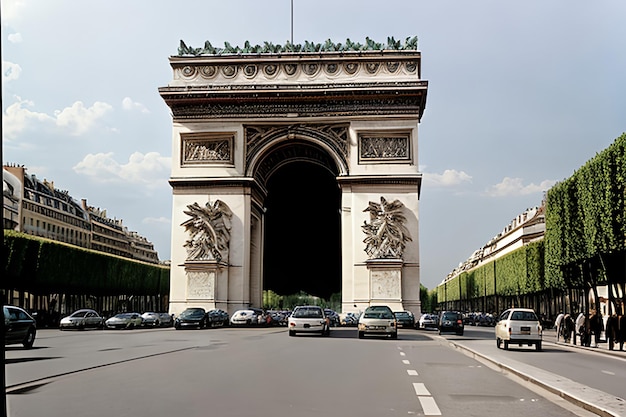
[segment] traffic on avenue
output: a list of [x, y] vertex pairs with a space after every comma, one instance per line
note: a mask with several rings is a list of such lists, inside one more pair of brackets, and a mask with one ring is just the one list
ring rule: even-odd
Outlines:
[[152, 326], [126, 330], [96, 328], [81, 330], [38, 329], [34, 345], [29, 350], [20, 345], [7, 345], [5, 371], [8, 416], [14, 417], [54, 416], [131, 416], [135, 417], [176, 416], [412, 416], [432, 415], [451, 416], [626, 416], [626, 351], [590, 348], [557, 342], [554, 330], [544, 330], [542, 348], [510, 343], [507, 350], [497, 347], [494, 327], [465, 326], [462, 336], [459, 331], [439, 333], [435, 328], [400, 328], [390, 336], [384, 333], [361, 336], [356, 326], [321, 327], [318, 333], [304, 331], [316, 312], [310, 310], [302, 318], [301, 332], [290, 332], [286, 326], [227, 326], [178, 331], [175, 327]]

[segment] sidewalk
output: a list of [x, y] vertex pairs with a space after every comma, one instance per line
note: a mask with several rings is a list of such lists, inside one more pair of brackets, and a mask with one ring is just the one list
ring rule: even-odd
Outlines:
[[[623, 358], [626, 359], [626, 342], [624, 345], [624, 350], [620, 351], [619, 348], [619, 344], [615, 345], [613, 350], [609, 350], [608, 341], [604, 341], [599, 343], [597, 347], [590, 347], [582, 346], [579, 344], [573, 344], [571, 340], [570, 343], [567, 343], [561, 339], [558, 342], [556, 339], [556, 333], [555, 329], [548, 329], [543, 331], [543, 338], [544, 342], [553, 343], [563, 347], [571, 347], [571, 348], [587, 350]], [[579, 338], [575, 342], [580, 343]]]

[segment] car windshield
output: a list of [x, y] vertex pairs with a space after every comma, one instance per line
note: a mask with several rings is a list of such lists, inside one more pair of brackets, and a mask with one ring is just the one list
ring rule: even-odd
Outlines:
[[130, 313], [123, 313], [115, 316], [117, 318], [123, 319], [128, 318], [132, 318], [132, 314]]
[[537, 318], [534, 312], [528, 311], [514, 311], [512, 315], [511, 316], [511, 320], [520, 321], [537, 321]]
[[322, 310], [317, 308], [299, 308], [294, 311], [293, 316], [293, 317], [298, 318], [321, 318], [323, 317]]
[[77, 311], [72, 314], [71, 317], [85, 317], [87, 313], [87, 311]]
[[199, 309], [193, 309], [191, 310], [186, 310], [181, 313], [180, 317], [185, 318], [187, 318], [200, 317], [204, 315], [204, 311], [203, 311]]
[[443, 320], [456, 320], [459, 318], [457, 313], [444, 313], [442, 317]]
[[396, 312], [395, 315], [398, 318], [408, 318], [411, 316], [406, 312]]
[[387, 310], [377, 309], [367, 309], [364, 314], [364, 318], [375, 319], [390, 319], [394, 318], [394, 317], [393, 313]]

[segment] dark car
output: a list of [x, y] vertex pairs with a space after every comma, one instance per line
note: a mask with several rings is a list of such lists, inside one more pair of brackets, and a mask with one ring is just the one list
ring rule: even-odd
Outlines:
[[207, 317], [206, 310], [202, 308], [196, 307], [194, 308], [187, 308], [175, 319], [174, 324], [175, 329], [178, 330], [188, 328], [195, 328], [202, 329], [207, 326]]
[[464, 332], [463, 314], [459, 312], [453, 311], [446, 311], [441, 314], [439, 321], [439, 334], [446, 332], [450, 332], [455, 333], [460, 336], [462, 336]]
[[23, 309], [15, 306], [3, 306], [5, 325], [5, 333], [4, 337], [5, 341], [5, 345], [16, 344], [22, 344], [27, 349], [31, 349], [35, 341], [36, 333], [36, 320]]
[[393, 312], [396, 318], [398, 327], [407, 328], [415, 328], [415, 319], [413, 313], [409, 311], [401, 311], [397, 312]]
[[229, 322], [229, 316], [227, 312], [223, 310], [219, 309], [214, 309], [207, 312], [207, 325], [211, 327], [220, 327], [227, 326]]

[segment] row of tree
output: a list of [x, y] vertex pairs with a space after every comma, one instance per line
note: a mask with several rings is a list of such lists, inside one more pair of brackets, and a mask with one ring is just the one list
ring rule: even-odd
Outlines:
[[610, 305], [617, 309], [617, 314], [623, 314], [626, 289], [626, 134], [622, 134], [613, 144], [590, 160], [569, 178], [557, 184], [546, 193], [546, 231], [543, 241], [534, 242], [497, 259], [460, 274], [435, 288], [439, 304], [450, 301], [485, 299], [489, 297], [520, 298], [540, 294], [564, 294], [572, 290], [582, 290], [594, 294], [594, 301], [599, 299], [597, 291], [598, 286], [608, 286]]

